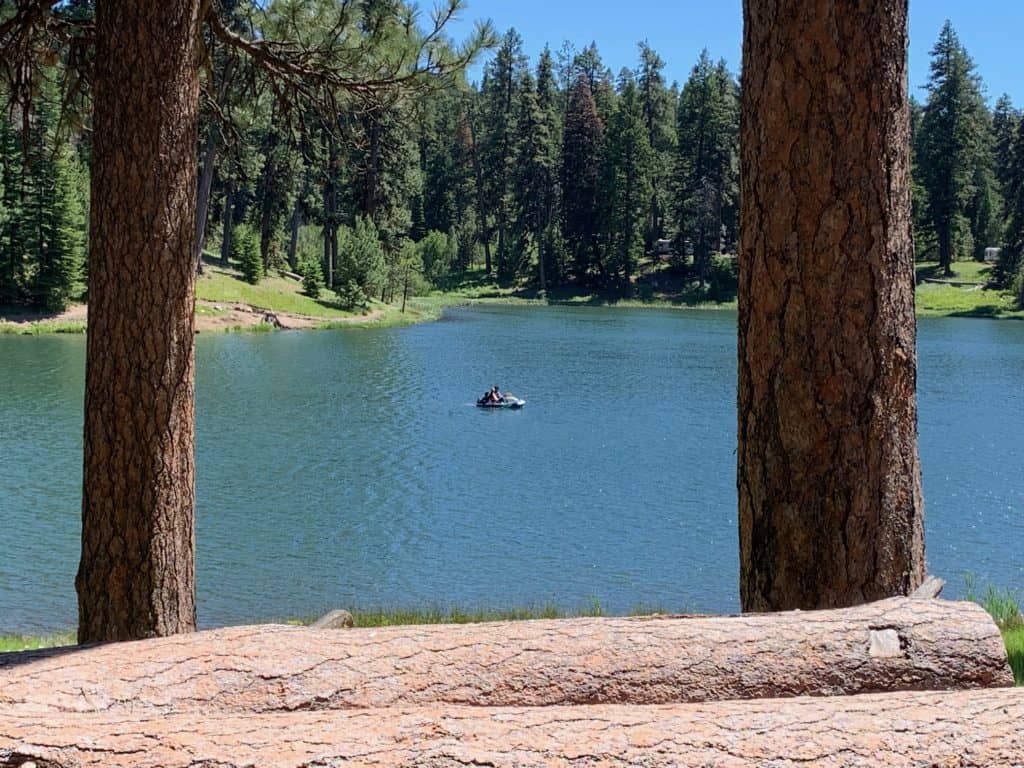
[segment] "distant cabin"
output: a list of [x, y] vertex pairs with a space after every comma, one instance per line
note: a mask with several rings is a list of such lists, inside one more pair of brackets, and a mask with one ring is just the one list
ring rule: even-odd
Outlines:
[[986, 263], [993, 263], [998, 262], [1001, 252], [1001, 248], [995, 247], [990, 247], [985, 249], [985, 254], [984, 259]]

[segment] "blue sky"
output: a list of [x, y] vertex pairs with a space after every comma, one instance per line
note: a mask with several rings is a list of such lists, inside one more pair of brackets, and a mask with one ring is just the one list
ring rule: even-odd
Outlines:
[[[466, 32], [472, 20], [490, 18], [501, 33], [514, 26], [523, 37], [532, 62], [548, 42], [556, 52], [563, 40], [571, 40], [579, 49], [595, 40], [605, 62], [616, 74], [623, 66], [635, 66], [637, 42], [646, 38], [667, 63], [666, 79], [684, 81], [703, 47], [707, 47], [714, 58], [725, 58], [735, 72], [739, 67], [742, 38], [742, 0], [711, 2], [707, 0], [633, 0], [614, 2], [603, 0], [470, 0], [462, 21], [451, 29], [457, 38]], [[927, 82], [929, 53], [946, 18], [951, 20], [986, 83], [990, 102], [1006, 91], [1018, 108], [1024, 105], [1024, 0], [910, 0], [910, 82], [912, 90], [920, 96], [918, 88]], [[429, 6], [429, 0], [421, 0], [422, 7]]]

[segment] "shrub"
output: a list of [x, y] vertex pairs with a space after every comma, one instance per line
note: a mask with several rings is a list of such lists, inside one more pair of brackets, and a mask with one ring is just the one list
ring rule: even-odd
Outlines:
[[736, 297], [738, 286], [738, 261], [734, 256], [716, 254], [711, 257], [707, 271], [708, 289], [708, 298], [714, 301], [729, 301]]
[[361, 286], [355, 281], [350, 279], [343, 284], [339, 284], [335, 289], [339, 299], [339, 302], [345, 309], [353, 311], [358, 309], [363, 310], [367, 309], [369, 305], [367, 297]]
[[238, 263], [245, 281], [255, 285], [261, 280], [264, 275], [263, 265], [259, 247], [259, 240], [253, 228], [246, 224], [240, 224], [235, 229], [233, 239], [233, 256]]
[[303, 255], [298, 262], [298, 270], [302, 277], [302, 282], [304, 293], [308, 296], [315, 299], [319, 298], [324, 286], [324, 280], [322, 268], [320, 261], [316, 258], [308, 255]]
[[367, 218], [359, 218], [354, 228], [340, 227], [338, 231], [338, 262], [335, 266], [334, 280], [341, 288], [339, 295], [347, 289], [347, 283], [351, 281], [361, 288], [376, 294], [385, 285], [387, 277], [387, 265], [383, 248], [377, 230], [372, 221]]
[[430, 231], [418, 244], [418, 249], [424, 276], [432, 282], [436, 282], [444, 277], [449, 271], [455, 259], [458, 247], [458, 241], [450, 242], [449, 237], [442, 232]]

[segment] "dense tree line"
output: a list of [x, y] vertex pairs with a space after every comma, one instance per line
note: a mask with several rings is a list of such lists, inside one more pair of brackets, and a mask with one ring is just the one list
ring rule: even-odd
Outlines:
[[40, 99], [30, 126], [25, 131], [13, 119], [0, 119], [0, 305], [23, 305], [59, 312], [83, 294], [85, 275], [85, 251], [88, 198], [87, 149], [83, 144], [62, 139], [57, 130], [58, 108], [52, 97]]
[[988, 248], [1001, 248], [994, 277], [1001, 287], [1013, 289], [1023, 299], [1020, 269], [1024, 218], [1021, 214], [1021, 191], [1024, 186], [1024, 134], [1021, 129], [1021, 115], [1006, 94], [998, 98], [992, 111], [987, 107], [984, 86], [974, 64], [950, 23], [946, 23], [932, 52], [931, 70], [925, 104], [912, 104], [914, 171], [914, 205], [917, 258], [937, 261], [946, 275], [952, 275], [955, 260], [984, 259]]
[[[353, 103], [329, 117], [301, 101], [290, 106], [251, 65], [230, 56], [210, 37], [205, 89], [216, 96], [200, 119], [197, 268], [202, 247], [255, 282], [273, 268], [299, 274], [312, 296], [329, 289], [353, 306], [372, 298], [395, 300], [398, 295], [479, 267], [502, 280], [532, 283], [542, 290], [569, 284], [630, 293], [646, 259], [658, 255], [713, 299], [721, 285], [734, 283], [739, 214], [739, 84], [725, 64], [701, 52], [685, 84], [666, 83], [663, 58], [641, 42], [636, 67], [612, 75], [594, 44], [578, 52], [569, 43], [530, 62], [514, 29], [502, 37], [477, 86], [458, 78], [439, 78], [433, 87], [396, 93], [370, 106]], [[975, 66], [948, 22], [935, 46], [926, 102], [912, 104], [915, 231], [918, 260], [935, 260], [950, 274], [955, 260], [984, 258], [987, 247], [1003, 248], [994, 276], [1003, 288], [1024, 292], [1020, 275], [1024, 242], [1024, 131], [1020, 113], [1005, 95], [989, 110]], [[45, 91], [37, 97], [30, 130], [22, 131], [16, 110], [6, 110], [0, 124], [0, 302], [59, 309], [83, 293], [89, 150], [87, 119], [76, 128], [60, 122], [61, 103]], [[321, 34], [323, 3], [300, 13], [301, 3], [279, 0], [258, 14], [243, 1], [228, 5], [237, 29], [293, 38]], [[372, 11], [362, 21], [364, 34], [375, 34]]]

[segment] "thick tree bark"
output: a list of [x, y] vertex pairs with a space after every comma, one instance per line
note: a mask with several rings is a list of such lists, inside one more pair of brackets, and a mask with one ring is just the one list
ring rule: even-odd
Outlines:
[[18, 768], [30, 759], [42, 768], [252, 768], [305, 768], [313, 766], [614, 766], [826, 767], [855, 766], [994, 768], [1019, 766], [1024, 752], [1024, 695], [1017, 688], [953, 693], [899, 693], [837, 698], [726, 702], [645, 707], [599, 706], [504, 709], [443, 706], [408, 709], [337, 711], [296, 711], [288, 713], [176, 715], [158, 718], [120, 713], [66, 713], [46, 718], [20, 713], [0, 716], [0, 767]]
[[80, 641], [123, 640], [189, 631], [195, 627], [193, 410], [196, 160], [198, 93], [199, 0], [123, 0], [97, 3], [89, 299], [85, 412], [82, 556], [77, 578]]
[[742, 218], [739, 300], [738, 482], [742, 606], [749, 611], [843, 606], [911, 592], [924, 576], [923, 508], [917, 450], [915, 333], [909, 165], [909, 118], [907, 84], [907, 0], [835, 3], [818, 0], [745, 0], [742, 106]]
[[332, 631], [276, 626], [226, 629], [127, 645], [107, 645], [74, 653], [42, 652], [0, 657], [0, 709], [32, 708], [34, 712], [53, 714], [63, 711], [121, 711], [154, 716], [188, 712], [276, 712], [303, 709], [347, 709], [444, 703], [480, 706], [537, 706], [599, 704], [652, 704], [763, 697], [819, 696], [920, 689], [952, 689], [1013, 685], [1005, 648], [992, 619], [976, 604], [895, 598], [872, 605], [837, 611], [734, 617], [594, 619]]

